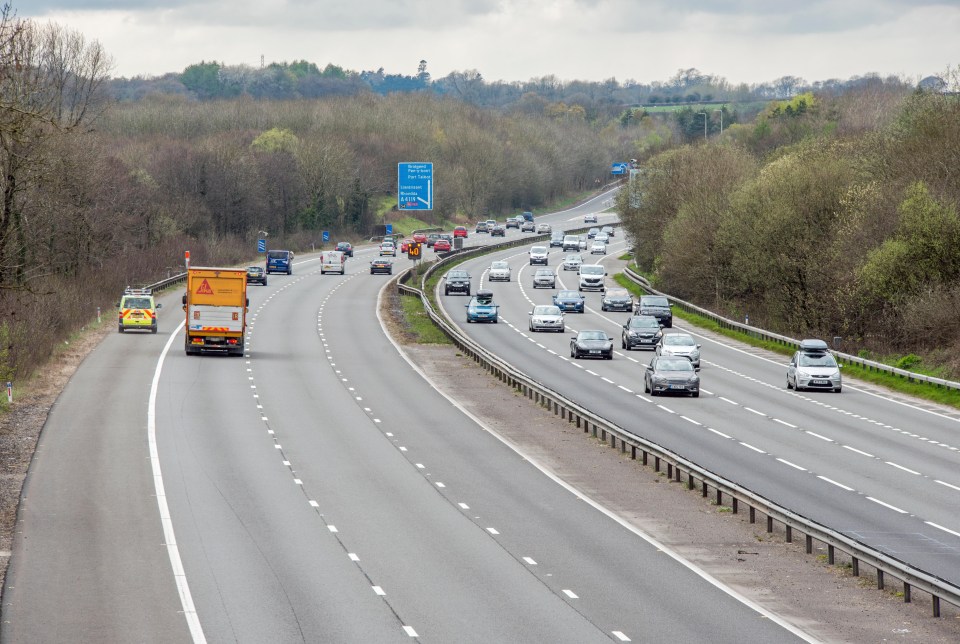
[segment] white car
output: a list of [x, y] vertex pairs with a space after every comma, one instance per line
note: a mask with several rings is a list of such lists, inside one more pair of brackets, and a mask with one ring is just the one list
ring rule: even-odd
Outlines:
[[542, 223], [538, 224], [536, 230], [537, 234], [552, 234], [552, 228], [550, 224]]
[[565, 332], [564, 315], [558, 306], [552, 305], [537, 305], [529, 314], [529, 329], [531, 332], [542, 331], [548, 331]]
[[580, 254], [569, 254], [564, 258], [563, 265], [563, 270], [579, 270], [579, 269], [583, 262]]
[[537, 264], [548, 265], [548, 257], [549, 251], [547, 247], [543, 246], [532, 246], [529, 252], [529, 263], [532, 265]]
[[496, 261], [491, 264], [488, 273], [488, 279], [491, 281], [511, 281], [511, 269], [509, 265], [506, 261]]
[[597, 220], [597, 215], [594, 213], [589, 213], [584, 215], [584, 223], [597, 223], [598, 219]]
[[397, 254], [396, 247], [393, 242], [384, 241], [380, 244], [379, 249], [379, 256], [390, 255], [396, 257]]
[[606, 243], [599, 241], [594, 241], [591, 246], [590, 254], [606, 254]]
[[604, 244], [609, 243], [609, 239], [610, 239], [608, 234], [604, 232], [599, 232], [594, 238], [594, 242], [603, 242]]
[[664, 335], [655, 350], [657, 355], [684, 357], [690, 360], [696, 370], [700, 368], [700, 349], [701, 345], [697, 343], [693, 337], [686, 333], [670, 333]]

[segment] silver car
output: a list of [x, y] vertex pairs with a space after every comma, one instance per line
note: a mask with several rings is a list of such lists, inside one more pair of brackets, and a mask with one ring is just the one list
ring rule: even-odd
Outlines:
[[539, 234], [552, 234], [552, 228], [550, 224], [542, 223], [537, 225], [536, 232]]
[[591, 246], [590, 254], [598, 254], [605, 255], [607, 251], [607, 247], [605, 242], [600, 241], [594, 241]]
[[563, 268], [565, 271], [570, 270], [579, 270], [579, 269], [583, 262], [582, 258], [580, 254], [568, 254], [564, 259], [563, 264]]
[[565, 332], [564, 316], [559, 307], [552, 305], [537, 305], [529, 314], [529, 329], [531, 332], [542, 331], [548, 331]]
[[594, 242], [602, 242], [605, 244], [609, 243], [609, 235], [604, 232], [599, 232], [594, 238]]
[[511, 281], [511, 269], [509, 265], [506, 261], [496, 261], [491, 264], [488, 273], [488, 279], [491, 281]]
[[542, 287], [549, 288], [556, 288], [556, 277], [553, 271], [548, 268], [537, 269], [533, 277], [533, 288], [538, 288]]
[[817, 340], [803, 340], [800, 345], [800, 351], [796, 352], [787, 367], [786, 385], [788, 389], [795, 389], [799, 391], [806, 389], [826, 389], [839, 393], [842, 389], [842, 380], [840, 372], [840, 366], [823, 341]]
[[700, 368], [700, 346], [691, 335], [684, 333], [670, 333], [664, 335], [656, 348], [656, 355], [669, 356], [684, 357], [690, 360], [696, 370]]

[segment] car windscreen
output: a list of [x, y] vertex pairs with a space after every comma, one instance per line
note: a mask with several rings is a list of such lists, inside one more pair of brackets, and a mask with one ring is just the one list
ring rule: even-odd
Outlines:
[[607, 340], [607, 337], [605, 333], [601, 331], [581, 331], [578, 336], [578, 340]]
[[535, 246], [531, 248], [530, 252], [533, 254], [544, 254], [548, 251], [545, 247], [539, 246]]
[[641, 317], [634, 317], [630, 319], [629, 324], [630, 328], [659, 328], [659, 324], [655, 318]]
[[678, 334], [672, 334], [664, 336], [663, 340], [663, 344], [673, 346], [695, 346], [695, 341], [691, 336]]
[[685, 359], [681, 360], [665, 360], [661, 359], [657, 364], [657, 369], [661, 371], [685, 371], [690, 372], [695, 370], [691, 362]]
[[135, 309], [150, 309], [150, 298], [131, 297], [133, 298], [126, 298], [124, 302], [124, 308]]
[[268, 251], [267, 255], [268, 259], [281, 259], [285, 260], [288, 259], [289, 251]]
[[564, 290], [566, 291], [559, 291], [556, 297], [563, 299], [577, 299], [579, 296], [578, 292], [574, 291]]
[[469, 279], [469, 274], [465, 271], [450, 271], [447, 276], [448, 279]]
[[826, 353], [801, 353], [799, 359], [799, 366], [806, 367], [835, 367], [837, 364], [832, 354]]
[[560, 315], [560, 311], [558, 307], [554, 306], [541, 305], [534, 307], [533, 313], [536, 315]]
[[581, 267], [579, 272], [583, 275], [603, 275], [605, 271], [602, 266], [594, 265], [586, 265]]
[[551, 277], [553, 276], [553, 272], [549, 269], [538, 269], [536, 272], [536, 276], [542, 277], [546, 276], [547, 277]]
[[582, 258], [578, 255], [568, 255], [565, 260], [565, 261], [570, 262], [582, 262]]
[[504, 269], [509, 267], [508, 263], [504, 261], [496, 261], [491, 264], [491, 269]]
[[668, 307], [669, 303], [667, 299], [663, 297], [643, 297], [641, 303], [641, 304], [646, 306], [663, 307]]
[[628, 292], [624, 289], [608, 289], [606, 293], [607, 299], [617, 299], [629, 297]]

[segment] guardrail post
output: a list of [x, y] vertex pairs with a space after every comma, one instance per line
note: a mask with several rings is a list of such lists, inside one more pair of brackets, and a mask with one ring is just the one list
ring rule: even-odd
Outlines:
[[648, 464], [648, 453], [646, 450], [642, 450], [642, 464], [645, 466], [649, 465]]
[[659, 473], [660, 469], [660, 457], [655, 455], [654, 460], [654, 466], [655, 472]]
[[857, 557], [852, 557], [852, 572], [853, 576], [858, 577], [860, 576], [859, 571], [859, 561]]
[[813, 546], [813, 538], [809, 534], [805, 536], [806, 548], [806, 554], [812, 554]]
[[828, 565], [834, 565], [835, 561], [835, 547], [832, 545], [828, 545]]
[[903, 584], [903, 591], [904, 603], [911, 603], [911, 585], [905, 581]]
[[593, 425], [592, 435], [595, 439], [597, 437], [598, 433], [597, 434], [598, 427], [595, 422]]
[[769, 516], [767, 516], [767, 533], [772, 533], [773, 531], [773, 517]]
[[753, 506], [749, 506], [749, 521], [751, 524], [755, 524], [756, 520], [756, 510]]
[[688, 489], [693, 489], [694, 485], [694, 477], [692, 473], [688, 473]]
[[721, 507], [722, 503], [722, 491], [718, 488], [716, 491], [716, 505]]
[[702, 482], [702, 497], [705, 498], [708, 496], [708, 484], [706, 480], [705, 480], [703, 481]]
[[787, 543], [792, 543], [792, 527], [789, 525], [785, 525], [785, 539]]
[[674, 468], [673, 464], [669, 463], [667, 465], [667, 471], [668, 479], [672, 480], [674, 476]]
[[733, 514], [738, 514], [738, 500], [735, 496], [732, 499], [732, 506], [731, 504]]
[[636, 456], [637, 450], [636, 446], [631, 445], [631, 458], [632, 460], [636, 460]]
[[941, 616], [940, 611], [940, 598], [937, 596], [932, 596], [932, 616], [938, 618]]
[[607, 433], [605, 428], [601, 428], [601, 440], [606, 443], [607, 437]]
[[885, 585], [884, 580], [884, 572], [878, 568], [876, 572], [877, 574], [877, 586], [878, 590], [883, 590]]
[[620, 444], [620, 448], [621, 454], [627, 453], [626, 452], [626, 442], [622, 439], [621, 438]]
[[675, 466], [675, 474], [674, 481], [676, 482], [680, 482], [681, 478], [681, 471], [679, 466]]

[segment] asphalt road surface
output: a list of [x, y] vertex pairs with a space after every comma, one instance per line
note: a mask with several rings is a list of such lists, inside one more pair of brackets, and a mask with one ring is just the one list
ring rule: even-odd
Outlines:
[[[785, 389], [786, 358], [773, 360], [734, 342], [712, 339], [675, 318], [675, 326], [664, 333], [688, 331], [702, 344], [701, 397], [653, 396], [644, 393], [644, 369], [653, 352], [621, 350], [621, 327], [629, 314], [600, 311], [600, 293], [585, 293], [588, 308], [584, 314], [566, 314], [567, 334], [529, 332], [528, 315], [534, 304], [550, 304], [554, 289], [532, 289], [533, 266], [529, 266], [526, 246], [475, 259], [463, 265], [482, 286], [493, 291], [502, 318], [499, 325], [465, 324], [461, 297], [437, 295], [451, 318], [470, 336], [530, 376], [637, 435], [653, 441], [788, 508], [956, 584], [960, 584], [960, 424], [957, 413], [901, 397], [891, 397], [847, 380], [840, 394], [822, 391], [797, 392]], [[583, 329], [603, 330], [614, 339], [615, 356], [612, 361], [573, 360], [569, 352], [570, 334]], [[563, 253], [554, 248], [548, 264], [557, 272], [557, 288], [577, 288], [576, 273], [559, 267]], [[626, 245], [621, 233], [613, 241], [606, 256], [584, 254], [585, 262], [615, 266]], [[485, 279], [490, 262], [505, 259], [511, 263], [513, 281], [491, 283]]]
[[[298, 260], [293, 276], [271, 276], [268, 287], [250, 287], [251, 311], [247, 357], [184, 356], [178, 292], [164, 298], [159, 333], [111, 335], [83, 364], [52, 411], [28, 477], [5, 595], [0, 636], [6, 642], [339, 641], [516, 642], [665, 641], [788, 642], [803, 636], [692, 567], [540, 469], [480, 425], [418, 375], [381, 330], [376, 299], [388, 277], [368, 274], [369, 250], [359, 250], [343, 275], [320, 275], [316, 257]], [[600, 208], [596, 203], [549, 218], [561, 222]], [[504, 324], [484, 329], [516, 336]]]

